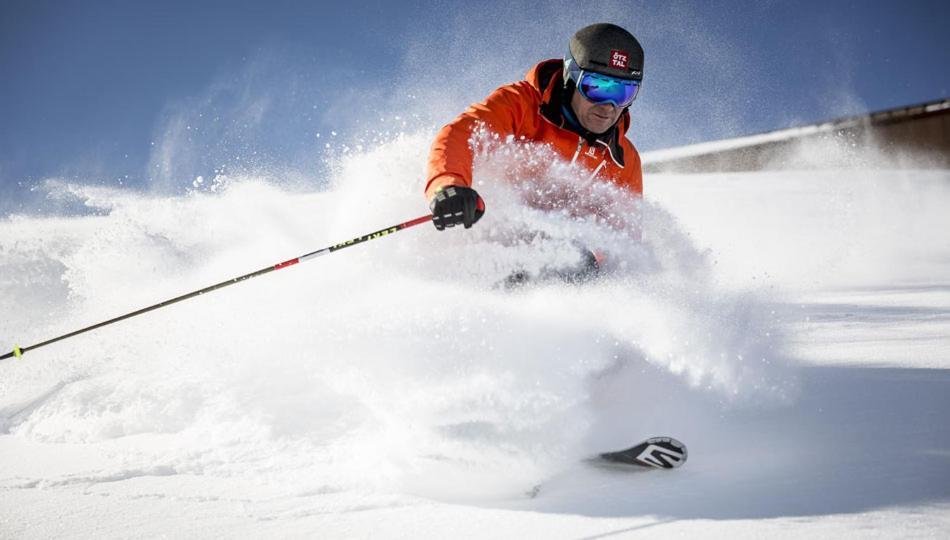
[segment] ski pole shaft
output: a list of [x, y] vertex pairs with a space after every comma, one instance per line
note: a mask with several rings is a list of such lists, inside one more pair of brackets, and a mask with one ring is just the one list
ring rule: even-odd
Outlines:
[[149, 312], [210, 292], [256, 277], [278, 270], [349, 247], [385, 236], [413, 226], [431, 221], [432, 215], [427, 215], [377, 231], [287, 260], [274, 265], [197, 290], [164, 301], [54, 338], [26, 347], [14, 346], [13, 351], [0, 356], [0, 360], [15, 357], [19, 358], [27, 352], [87, 332]]

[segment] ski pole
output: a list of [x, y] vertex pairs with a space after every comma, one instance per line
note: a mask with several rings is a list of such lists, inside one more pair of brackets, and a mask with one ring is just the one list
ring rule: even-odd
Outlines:
[[427, 215], [415, 219], [324, 248], [303, 255], [280, 263], [191, 292], [93, 325], [68, 333], [28, 347], [20, 347], [15, 345], [13, 351], [0, 356], [1, 361], [12, 357], [21, 358], [24, 353], [62, 340], [167, 306], [256, 277], [278, 270], [352, 246], [382, 237], [410, 227], [431, 221], [432, 215]]

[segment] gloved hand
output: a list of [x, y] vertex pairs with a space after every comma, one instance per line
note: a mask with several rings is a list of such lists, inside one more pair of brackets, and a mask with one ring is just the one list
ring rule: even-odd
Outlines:
[[448, 186], [438, 190], [430, 203], [430, 209], [433, 216], [433, 223], [439, 231], [462, 223], [467, 230], [481, 218], [485, 210], [484, 202], [474, 189], [462, 186]]

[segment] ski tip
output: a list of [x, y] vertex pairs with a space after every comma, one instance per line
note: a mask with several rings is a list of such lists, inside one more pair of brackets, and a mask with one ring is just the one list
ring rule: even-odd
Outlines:
[[689, 456], [685, 444], [671, 437], [653, 437], [627, 449], [614, 452], [601, 453], [599, 457], [603, 460], [614, 463], [621, 463], [651, 468], [666, 469], [678, 468], [684, 464]]

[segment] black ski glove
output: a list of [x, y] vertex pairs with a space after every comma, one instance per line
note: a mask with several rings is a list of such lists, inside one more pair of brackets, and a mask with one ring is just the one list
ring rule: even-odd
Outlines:
[[474, 189], [462, 186], [448, 186], [437, 191], [430, 203], [430, 209], [433, 216], [432, 222], [439, 231], [462, 223], [467, 230], [481, 218], [485, 210], [484, 202]]

